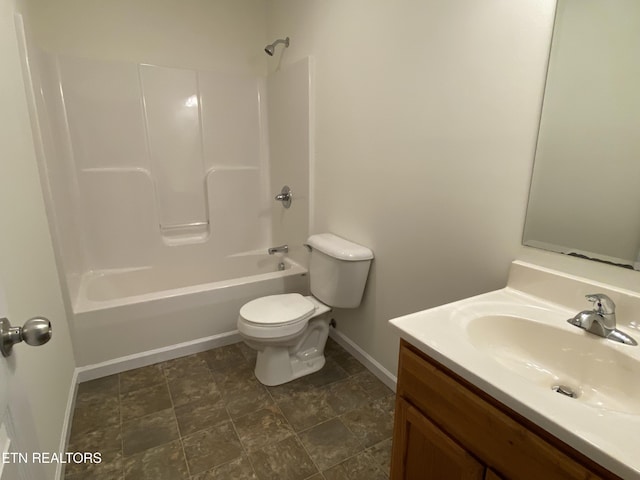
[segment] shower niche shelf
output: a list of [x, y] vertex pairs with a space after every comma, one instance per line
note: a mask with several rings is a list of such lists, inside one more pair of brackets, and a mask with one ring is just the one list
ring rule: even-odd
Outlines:
[[164, 244], [170, 246], [177, 246], [198, 243], [202, 243], [206, 242], [210, 235], [209, 222], [198, 222], [188, 224], [164, 226], [160, 224], [160, 230], [162, 238]]

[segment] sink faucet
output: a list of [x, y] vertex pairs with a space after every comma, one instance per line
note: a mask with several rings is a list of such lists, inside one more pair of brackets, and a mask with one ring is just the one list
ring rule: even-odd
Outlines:
[[276, 246], [278, 247], [272, 247], [268, 249], [268, 254], [271, 255], [272, 255], [278, 252], [288, 253], [288, 245], [284, 244], [286, 245]]
[[593, 309], [581, 311], [572, 318], [568, 319], [568, 323], [583, 329], [593, 334], [621, 343], [632, 345], [637, 345], [637, 342], [632, 338], [616, 328], [615, 304], [611, 298], [604, 294], [598, 293], [586, 295], [586, 299], [593, 303]]

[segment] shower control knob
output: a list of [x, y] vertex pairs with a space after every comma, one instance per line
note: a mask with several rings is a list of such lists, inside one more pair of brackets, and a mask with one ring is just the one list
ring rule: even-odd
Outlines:
[[8, 319], [4, 318], [0, 318], [0, 351], [4, 357], [11, 355], [13, 345], [23, 341], [29, 345], [34, 346], [39, 346], [45, 344], [51, 339], [52, 333], [51, 321], [43, 317], [36, 317], [26, 321], [23, 327], [12, 327]]
[[284, 208], [290, 208], [292, 200], [293, 195], [289, 186], [285, 185], [282, 189], [280, 193], [274, 197], [276, 201], [281, 201]]

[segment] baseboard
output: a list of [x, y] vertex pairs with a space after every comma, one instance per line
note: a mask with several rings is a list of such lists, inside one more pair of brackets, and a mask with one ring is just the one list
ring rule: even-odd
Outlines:
[[388, 387], [395, 392], [397, 383], [397, 377], [390, 372], [343, 333], [331, 327], [329, 336], [334, 340], [358, 360], [381, 381]]
[[76, 382], [80, 383], [130, 370], [181, 357], [205, 351], [210, 349], [227, 345], [239, 342], [241, 338], [237, 330], [187, 342], [181, 343], [118, 358], [97, 364], [76, 368]]
[[[61, 442], [58, 452], [64, 452], [68, 451], [67, 447], [71, 432], [71, 427], [76, 398], [78, 379], [78, 369], [75, 369], [72, 376], [70, 387], [63, 423], [61, 434]], [[57, 466], [55, 476], [56, 480], [63, 480], [64, 477], [66, 464], [61, 462]]]

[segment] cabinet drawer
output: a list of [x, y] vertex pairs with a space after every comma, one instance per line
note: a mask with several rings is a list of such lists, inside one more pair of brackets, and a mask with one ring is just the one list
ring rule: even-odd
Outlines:
[[506, 478], [538, 480], [542, 478], [549, 480], [619, 478], [587, 459], [555, 438], [565, 451], [574, 452], [580, 463], [550, 443], [521, 423], [524, 419], [492, 399], [482, 398], [480, 392], [471, 391], [476, 388], [468, 385], [448, 370], [403, 341], [401, 346], [397, 394], [414, 405], [441, 429], [485, 464]]

